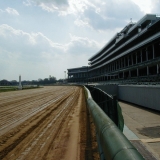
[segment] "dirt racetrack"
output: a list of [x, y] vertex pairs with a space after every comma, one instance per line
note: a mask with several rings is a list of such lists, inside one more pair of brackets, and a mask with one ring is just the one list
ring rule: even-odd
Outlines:
[[0, 93], [0, 159], [11, 160], [39, 160], [43, 159], [52, 160], [81, 160], [85, 159], [90, 160], [95, 159], [95, 160], [99, 159], [96, 140], [95, 135], [95, 129], [86, 107], [84, 92], [83, 88], [79, 87], [71, 86], [54, 86], [52, 87], [43, 87], [45, 88], [27, 90], [7, 92]]

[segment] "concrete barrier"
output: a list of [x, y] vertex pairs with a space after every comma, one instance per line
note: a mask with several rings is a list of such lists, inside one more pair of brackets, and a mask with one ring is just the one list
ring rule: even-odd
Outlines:
[[116, 95], [119, 100], [121, 100], [132, 103], [148, 108], [160, 111], [160, 86], [158, 85], [115, 85], [107, 84], [105, 85], [96, 85], [97, 88], [99, 88], [107, 93], [112, 95]]
[[118, 88], [118, 97], [121, 101], [122, 100], [136, 104], [137, 104], [141, 106], [156, 110], [160, 111], [160, 86], [148, 85], [119, 85]]

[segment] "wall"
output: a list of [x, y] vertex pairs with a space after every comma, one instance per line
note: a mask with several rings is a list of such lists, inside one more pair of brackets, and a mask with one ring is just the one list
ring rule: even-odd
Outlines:
[[113, 95], [117, 95], [118, 91], [118, 85], [114, 85], [110, 84], [111, 85], [96, 85], [97, 88], [99, 88], [109, 94]]
[[136, 104], [141, 106], [149, 108], [160, 111], [160, 86], [148, 85], [97, 85], [96, 87], [101, 89], [109, 94], [113, 95], [117, 95], [118, 99], [121, 100]]
[[133, 103], [149, 108], [153, 109], [158, 110], [160, 111], [160, 86], [156, 86], [140, 85], [119, 85], [118, 88], [118, 98], [121, 100], [127, 101]]

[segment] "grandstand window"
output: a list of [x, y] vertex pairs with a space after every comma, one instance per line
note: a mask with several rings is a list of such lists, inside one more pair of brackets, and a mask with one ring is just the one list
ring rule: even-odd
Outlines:
[[156, 75], [157, 73], [157, 65], [155, 65], [150, 67], [149, 68], [149, 74], [152, 75]]
[[124, 65], [125, 67], [129, 65], [126, 64], [128, 64], [127, 61], [127, 57], [124, 57]]
[[137, 53], [134, 53], [133, 56], [133, 64], [136, 64], [137, 58]]
[[136, 70], [132, 70], [131, 73], [131, 77], [137, 77], [137, 70], [135, 69]]
[[148, 59], [148, 60], [153, 59], [153, 49], [152, 45], [151, 45], [147, 47]]
[[137, 63], [141, 63], [141, 51], [138, 51], [137, 54]]
[[143, 48], [142, 51], [142, 62], [146, 61], [147, 60], [146, 55], [146, 48]]
[[147, 67], [139, 69], [139, 76], [147, 76]]
[[160, 41], [158, 41], [158, 42], [154, 44], [154, 47], [155, 57], [160, 57]]

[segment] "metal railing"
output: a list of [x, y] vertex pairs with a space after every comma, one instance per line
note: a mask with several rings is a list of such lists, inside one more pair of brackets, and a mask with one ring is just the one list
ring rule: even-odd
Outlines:
[[94, 100], [98, 105], [108, 116], [117, 126], [122, 132], [123, 130], [124, 124], [124, 120], [122, 114], [121, 109], [118, 103], [117, 98], [116, 96], [110, 95], [98, 88], [91, 86], [86, 86], [89, 90]]
[[85, 90], [87, 94], [87, 103], [89, 111], [91, 115], [96, 128], [96, 133], [99, 151], [100, 157], [101, 160], [144, 160], [144, 159], [140, 153], [137, 150], [131, 143], [123, 134], [118, 128], [115, 124], [104, 112], [99, 106], [92, 98], [91, 94], [87, 88], [85, 86]]

